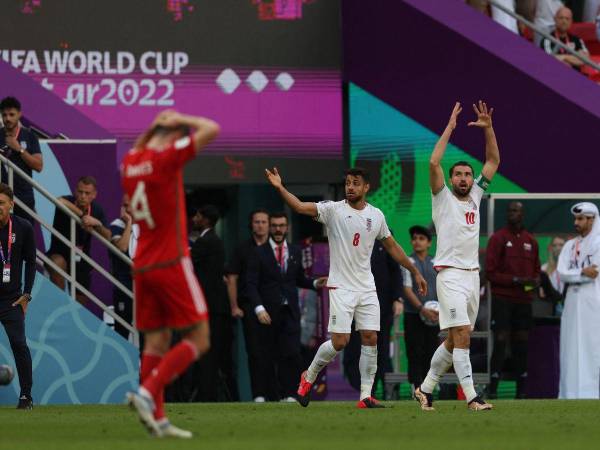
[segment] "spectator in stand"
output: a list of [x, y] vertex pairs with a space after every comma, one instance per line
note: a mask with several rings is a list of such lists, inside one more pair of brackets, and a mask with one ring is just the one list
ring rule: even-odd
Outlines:
[[[518, 35], [519, 31], [517, 22], [515, 18], [495, 6], [491, 5], [491, 13], [493, 20], [514, 33]], [[499, 3], [513, 13], [515, 13], [515, 0], [498, 0]]]
[[301, 250], [298, 246], [287, 243], [288, 219], [286, 213], [275, 213], [270, 216], [270, 237], [267, 243], [254, 248], [248, 261], [246, 288], [253, 309], [254, 319], [258, 322], [260, 350], [259, 367], [260, 382], [264, 384], [262, 389], [267, 400], [296, 402], [295, 397], [297, 382], [301, 372], [300, 337], [300, 313], [297, 287], [316, 289], [324, 286], [327, 278], [310, 279], [306, 277], [302, 264]]
[[[384, 381], [384, 374], [393, 370], [390, 359], [390, 335], [394, 319], [400, 316], [404, 310], [404, 305], [402, 283], [402, 273], [400, 265], [386, 252], [380, 241], [376, 240], [374, 244], [371, 256], [371, 271], [374, 277], [378, 300], [380, 305], [380, 328], [377, 341], [377, 370], [373, 387], [372, 396], [374, 396], [379, 381]], [[361, 383], [359, 367], [361, 348], [360, 333], [353, 328], [349, 343], [344, 349], [343, 358], [344, 372], [352, 386], [359, 392]]]
[[[582, 39], [567, 32], [571, 27], [573, 20], [572, 13], [569, 8], [563, 7], [556, 12], [555, 21], [556, 26], [554, 31], [553, 36], [571, 49], [583, 56], [589, 56], [589, 53]], [[555, 44], [548, 39], [543, 38], [540, 45], [547, 54], [555, 56], [558, 60], [580, 72], [581, 67], [584, 63], [580, 59], [569, 53], [564, 49]]]
[[[139, 225], [133, 223], [128, 196], [123, 196], [120, 217], [111, 222], [110, 226], [110, 230], [112, 234], [111, 242], [122, 252], [127, 256], [133, 259], [137, 245], [137, 241], [139, 236]], [[128, 323], [132, 325], [133, 313], [133, 304], [132, 299], [121, 290], [115, 286], [113, 289], [113, 304], [116, 310], [116, 313]], [[109, 252], [111, 263], [113, 276], [125, 286], [131, 290], [133, 289], [132, 272], [132, 267], [123, 261], [111, 252]], [[126, 339], [129, 337], [129, 330], [115, 320], [115, 331]]]
[[597, 13], [595, 21], [596, 21], [596, 35], [599, 42], [600, 40], [600, 8], [599, 6]]
[[[41, 172], [43, 168], [43, 158], [36, 135], [29, 129], [21, 125], [20, 121], [22, 114], [20, 101], [13, 97], [6, 97], [0, 103], [0, 111], [4, 126], [0, 131], [0, 152], [32, 178], [32, 171]], [[35, 211], [35, 205], [33, 189], [31, 185], [19, 175], [14, 174], [14, 196], [31, 209]], [[13, 214], [24, 218], [33, 224], [33, 218], [17, 205], [15, 204]], [[8, 173], [3, 165], [1, 177], [3, 181], [8, 182]]]
[[586, 2], [583, 6], [582, 22], [593, 22], [600, 13], [600, 0], [583, 0]]
[[214, 229], [220, 217], [219, 209], [212, 205], [207, 205], [198, 209], [192, 220], [193, 228], [200, 232], [199, 236], [191, 246], [191, 255], [195, 273], [205, 294], [209, 311], [210, 335], [211, 348], [205, 357], [195, 363], [199, 375], [196, 380], [198, 392], [198, 400], [212, 402], [221, 400], [230, 401], [238, 401], [237, 381], [234, 375], [233, 360], [233, 323], [230, 304], [227, 295], [226, 286], [224, 281], [225, 267], [225, 248], [223, 242]]
[[[555, 30], [555, 16], [560, 8], [564, 7], [562, 0], [537, 0], [536, 10], [535, 14], [534, 23], [537, 27], [550, 34]], [[539, 46], [543, 38], [543, 36], [535, 32], [534, 39], [535, 46]]]
[[[91, 248], [91, 230], [95, 230], [107, 240], [111, 239], [111, 230], [107, 228], [104, 210], [95, 200], [97, 193], [97, 183], [95, 178], [91, 176], [84, 176], [78, 180], [74, 195], [60, 197], [59, 201], [73, 213], [81, 218], [81, 224], [76, 225], [76, 246], [89, 257]], [[70, 251], [69, 247], [53, 235], [51, 241], [50, 248], [47, 253], [50, 259], [64, 271], [69, 273], [70, 267]], [[91, 281], [91, 265], [83, 260], [80, 256], [76, 254], [76, 281], [89, 291]], [[68, 239], [70, 238], [70, 217], [60, 209], [56, 208], [53, 225], [56, 230]], [[63, 291], [66, 286], [66, 279], [51, 267], [47, 266], [51, 281]], [[82, 304], [87, 303], [87, 298], [82, 292], [77, 291], [77, 300]]]
[[429, 301], [437, 301], [436, 282], [437, 272], [434, 268], [433, 259], [429, 253], [432, 242], [432, 234], [427, 228], [417, 225], [409, 229], [413, 251], [410, 258], [427, 282], [428, 288], [425, 297], [419, 294], [412, 276], [408, 271], [403, 270], [405, 304], [404, 325], [408, 365], [408, 381], [413, 385], [413, 389], [421, 385], [429, 370], [431, 360], [440, 342], [438, 335], [440, 331], [438, 312], [432, 309], [425, 308], [424, 304]]
[[491, 285], [492, 299], [492, 329], [494, 333], [494, 346], [491, 361], [491, 381], [487, 392], [488, 398], [496, 398], [498, 384], [500, 380], [510, 338], [514, 371], [517, 377], [517, 398], [524, 398], [527, 375], [527, 359], [529, 331], [533, 323], [532, 305], [535, 289], [539, 285], [540, 267], [538, 244], [534, 237], [523, 228], [524, 208], [520, 202], [514, 201], [508, 204], [507, 219], [507, 226], [495, 232], [489, 239], [486, 255], [486, 276]]
[[249, 226], [251, 233], [251, 237], [236, 248], [231, 259], [226, 268], [227, 278], [227, 289], [229, 297], [232, 317], [242, 319], [249, 370], [254, 401], [260, 403], [265, 402], [264, 384], [260, 379], [258, 363], [261, 350], [258, 341], [259, 326], [253, 309], [248, 298], [246, 283], [246, 276], [249, 257], [256, 247], [265, 244], [269, 237], [269, 212], [261, 208], [251, 212], [249, 216]]

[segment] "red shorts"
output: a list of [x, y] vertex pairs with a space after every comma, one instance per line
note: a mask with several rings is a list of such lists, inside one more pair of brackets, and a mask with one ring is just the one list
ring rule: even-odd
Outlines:
[[204, 294], [196, 278], [190, 258], [185, 256], [179, 263], [165, 268], [154, 269], [136, 274], [134, 278], [135, 312], [136, 328], [143, 331], [153, 330], [163, 328], [186, 328], [199, 322], [208, 320], [208, 313]]

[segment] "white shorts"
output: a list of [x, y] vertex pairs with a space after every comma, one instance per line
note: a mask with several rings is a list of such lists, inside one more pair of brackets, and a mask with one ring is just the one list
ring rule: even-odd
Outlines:
[[351, 330], [352, 321], [355, 320], [355, 329], [359, 330], [380, 331], [380, 307], [376, 291], [364, 292], [350, 291], [338, 288], [329, 290], [329, 305], [330, 305], [328, 330], [331, 333], [338, 333], [349, 334]]
[[469, 325], [474, 328], [478, 313], [480, 294], [480, 280], [478, 271], [470, 271], [453, 268], [444, 268], [438, 274], [436, 280], [436, 286], [439, 303], [439, 319], [440, 329], [443, 330], [454, 327]]

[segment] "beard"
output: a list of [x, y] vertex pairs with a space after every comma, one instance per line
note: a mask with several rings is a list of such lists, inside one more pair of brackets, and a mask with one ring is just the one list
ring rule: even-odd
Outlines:
[[472, 188], [472, 184], [471, 186], [466, 186], [465, 188], [459, 187], [461, 186], [452, 185], [453, 191], [453, 192], [459, 196], [465, 196], [469, 194]]

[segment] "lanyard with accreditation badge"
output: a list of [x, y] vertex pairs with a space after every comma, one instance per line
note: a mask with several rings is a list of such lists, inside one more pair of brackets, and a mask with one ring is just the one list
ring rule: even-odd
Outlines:
[[7, 243], [7, 256], [5, 259], [4, 252], [0, 241], [0, 257], [2, 260], [3, 265], [2, 272], [2, 283], [10, 283], [11, 266], [12, 242], [12, 219], [9, 218], [9, 223]]

